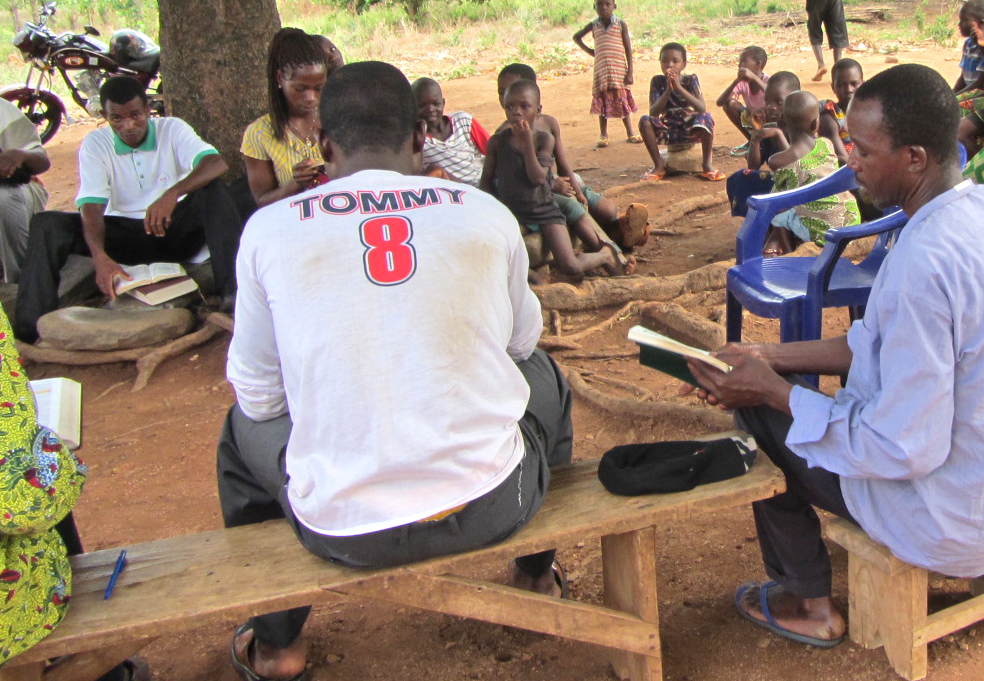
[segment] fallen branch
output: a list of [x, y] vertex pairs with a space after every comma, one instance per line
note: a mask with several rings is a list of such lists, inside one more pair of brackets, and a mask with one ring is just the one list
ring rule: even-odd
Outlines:
[[556, 310], [550, 310], [550, 330], [552, 335], [558, 337], [562, 335], [562, 319], [560, 313]]
[[733, 419], [723, 411], [696, 406], [675, 405], [657, 401], [653, 402], [644, 402], [636, 399], [616, 398], [606, 394], [588, 385], [578, 371], [569, 366], [561, 365], [570, 385], [572, 391], [577, 397], [599, 408], [612, 413], [646, 418], [658, 421], [689, 419], [701, 426], [717, 430], [727, 430], [734, 427]]
[[154, 370], [165, 360], [178, 355], [188, 349], [202, 344], [226, 329], [217, 318], [219, 313], [214, 313], [207, 318], [204, 325], [198, 330], [157, 348], [137, 360], [136, 364], [138, 375], [130, 392], [135, 392], [143, 389], [147, 385]]

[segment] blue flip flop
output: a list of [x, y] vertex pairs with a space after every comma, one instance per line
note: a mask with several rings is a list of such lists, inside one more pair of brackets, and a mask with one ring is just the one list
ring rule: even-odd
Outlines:
[[[735, 608], [740, 616], [754, 624], [768, 630], [777, 635], [787, 639], [821, 648], [832, 648], [843, 642], [844, 636], [830, 640], [817, 638], [791, 631], [779, 625], [772, 614], [768, 604], [768, 592], [773, 588], [780, 585], [775, 581], [770, 581], [761, 584], [752, 582], [739, 586], [735, 594], [734, 601]], [[762, 614], [767, 619], [763, 621], [756, 618], [742, 608], [741, 603], [745, 594], [751, 589], [759, 589], [759, 602]]]

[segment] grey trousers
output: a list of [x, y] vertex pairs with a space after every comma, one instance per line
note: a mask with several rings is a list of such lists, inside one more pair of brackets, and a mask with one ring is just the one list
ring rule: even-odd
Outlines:
[[[842, 496], [839, 476], [821, 468], [809, 467], [806, 461], [784, 444], [793, 418], [766, 406], [736, 410], [735, 419], [737, 427], [753, 435], [759, 447], [786, 476], [787, 492], [752, 504], [758, 538], [765, 568], [770, 578], [780, 583], [785, 589], [802, 598], [824, 597], [831, 595], [831, 571], [829, 555], [822, 538], [820, 521], [814, 506], [853, 521]], [[816, 389], [797, 377], [791, 380], [795, 385]]]
[[[468, 551], [501, 542], [526, 524], [541, 506], [549, 483], [549, 467], [570, 462], [572, 451], [571, 398], [569, 387], [553, 360], [539, 349], [527, 360], [517, 364], [532, 389], [526, 411], [519, 424], [526, 448], [525, 456], [510, 476], [494, 490], [468, 503], [463, 509], [438, 521], [413, 523], [376, 532], [348, 537], [325, 536], [309, 529], [295, 518], [287, 498], [286, 447], [292, 426], [289, 415], [258, 423], [245, 416], [236, 404], [229, 410], [219, 442], [217, 456], [218, 489], [226, 528], [285, 517], [306, 549], [326, 560], [352, 567], [375, 568], [415, 562], [432, 557]], [[256, 641], [285, 649], [299, 636], [310, 609], [305, 607], [254, 617], [251, 621]], [[535, 578], [549, 571], [555, 555], [553, 550], [515, 559], [520, 569]]]
[[0, 265], [3, 271], [3, 279], [5, 283], [18, 283], [21, 268], [26, 258], [29, 233], [29, 223], [34, 214], [43, 210], [49, 194], [43, 186], [36, 182], [29, 182], [19, 185], [0, 185]]

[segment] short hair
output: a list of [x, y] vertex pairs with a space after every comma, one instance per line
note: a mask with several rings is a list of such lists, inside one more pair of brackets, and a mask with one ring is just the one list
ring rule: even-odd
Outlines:
[[920, 145], [940, 164], [952, 162], [958, 157], [957, 146], [957, 130], [960, 118], [959, 106], [952, 89], [938, 72], [926, 66], [918, 64], [903, 64], [891, 68], [876, 75], [862, 84], [855, 93], [853, 102], [864, 101], [877, 101], [881, 104], [882, 116], [881, 127], [891, 139], [894, 148], [906, 145]]
[[853, 59], [849, 58], [842, 58], [834, 64], [831, 70], [831, 79], [836, 79], [841, 72], [856, 68], [863, 77], [863, 69], [860, 63]]
[[434, 79], [427, 77], [421, 77], [414, 81], [411, 85], [412, 90], [416, 98], [419, 98], [420, 94], [432, 88], [436, 88], [441, 93], [441, 89], [439, 83]]
[[977, 0], [970, 0], [962, 5], [961, 9], [966, 10], [969, 16], [980, 21], [984, 21], [984, 2]]
[[304, 66], [321, 65], [328, 71], [327, 57], [318, 36], [310, 35], [299, 28], [281, 28], [272, 38], [269, 48], [267, 65], [268, 99], [272, 125], [275, 137], [286, 142], [287, 134], [288, 106], [277, 76], [288, 68], [295, 70]]
[[767, 53], [762, 47], [755, 45], [750, 45], [742, 50], [741, 55], [748, 54], [757, 62], [765, 66], [767, 62]]
[[416, 98], [407, 79], [399, 69], [385, 62], [367, 61], [348, 64], [336, 70], [328, 79], [320, 100], [320, 114], [322, 129], [329, 139], [337, 144], [345, 154], [353, 154], [360, 149], [383, 149], [399, 152], [411, 136], [418, 122]]
[[665, 52], [670, 50], [677, 51], [681, 53], [683, 57], [683, 61], [686, 62], [687, 60], [687, 51], [685, 47], [681, 44], [676, 42], [670, 42], [663, 45], [660, 50], [659, 54], [660, 58]]
[[780, 71], [771, 75], [767, 83], [767, 87], [770, 85], [777, 87], [784, 86], [792, 92], [801, 90], [801, 84], [797, 75], [789, 71]]
[[517, 76], [521, 79], [536, 82], [536, 74], [533, 68], [525, 64], [519, 63], [510, 63], [501, 69], [497, 78], [508, 75], [513, 75]]
[[519, 90], [527, 90], [533, 92], [536, 96], [537, 101], [539, 102], [541, 98], [541, 92], [539, 87], [534, 81], [527, 79], [521, 79], [514, 82], [505, 90], [504, 95], [505, 96], [514, 91]]
[[103, 83], [99, 90], [99, 99], [101, 108], [105, 109], [107, 101], [119, 105], [127, 104], [138, 97], [145, 106], [148, 102], [144, 85], [134, 78], [129, 76], [114, 76]]

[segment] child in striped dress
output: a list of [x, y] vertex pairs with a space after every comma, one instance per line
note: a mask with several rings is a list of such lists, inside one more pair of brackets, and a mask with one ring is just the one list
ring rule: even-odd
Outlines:
[[[627, 24], [613, 14], [617, 6], [614, 0], [595, 0], [595, 9], [599, 17], [574, 34], [573, 39], [575, 43], [594, 58], [594, 72], [591, 113], [599, 116], [600, 138], [597, 147], [608, 147], [607, 118], [620, 118], [625, 126], [628, 143], [642, 143], [642, 137], [633, 131], [630, 115], [638, 110], [628, 87], [633, 83], [633, 64], [631, 43]], [[582, 40], [588, 33], [592, 33], [594, 48], [589, 48]]]

